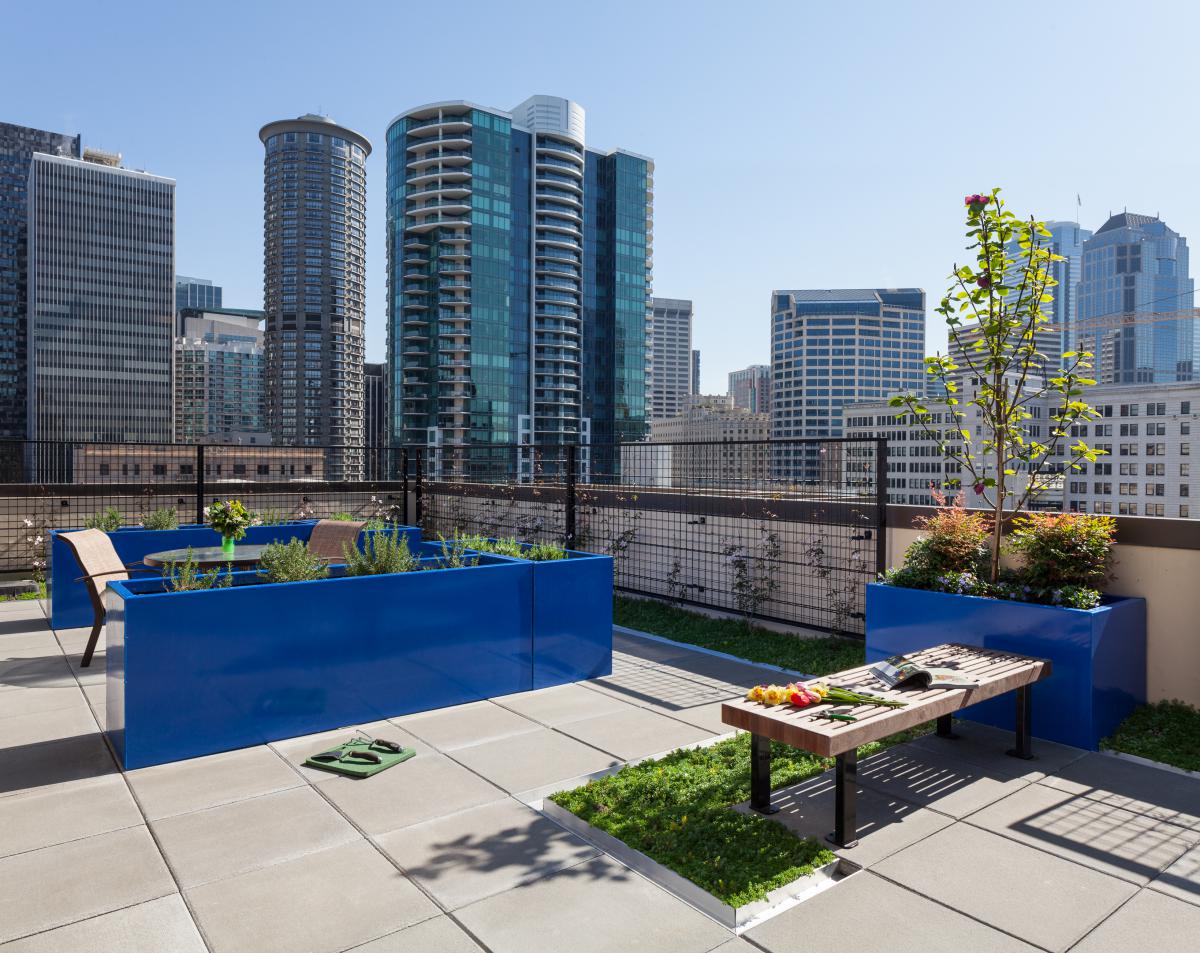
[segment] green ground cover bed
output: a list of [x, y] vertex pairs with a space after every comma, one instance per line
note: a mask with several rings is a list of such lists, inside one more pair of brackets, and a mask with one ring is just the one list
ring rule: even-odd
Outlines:
[[[781, 824], [760, 815], [750, 815], [731, 810], [732, 805], [749, 799], [750, 734], [744, 733], [706, 748], [677, 751], [660, 759], [642, 762], [576, 789], [551, 795], [556, 804], [683, 876], [731, 906], [741, 907], [835, 859], [834, 854], [814, 839], [800, 839]], [[826, 771], [834, 762], [779, 744], [772, 744], [772, 788], [790, 785]], [[927, 732], [928, 725], [858, 749], [861, 757]]]
[[864, 647], [861, 641], [835, 637], [800, 637], [779, 633], [735, 619], [715, 618], [657, 601], [619, 596], [614, 599], [614, 622], [619, 625], [667, 638], [730, 654], [744, 659], [814, 675], [822, 675], [855, 667], [864, 664]]
[[1200, 771], [1200, 710], [1179, 701], [1162, 701], [1140, 707], [1118, 727], [1114, 734], [1100, 742], [1103, 748], [1138, 756], [1191, 771]]

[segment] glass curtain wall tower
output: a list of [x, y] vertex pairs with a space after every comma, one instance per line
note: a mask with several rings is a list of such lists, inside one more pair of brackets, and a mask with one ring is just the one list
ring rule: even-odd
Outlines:
[[[398, 116], [389, 127], [387, 191], [389, 438], [395, 444], [453, 447], [514, 444], [564, 445], [616, 439], [645, 433], [645, 343], [650, 267], [650, 160], [622, 152], [600, 153], [585, 147], [583, 109], [569, 100], [536, 95], [509, 113], [459, 101], [425, 105]], [[533, 457], [497, 451], [494, 464], [506, 459], [528, 478]], [[470, 459], [483, 462], [487, 451], [477, 451]]]
[[363, 390], [365, 299], [366, 158], [372, 150], [367, 138], [322, 116], [311, 115], [268, 123], [258, 133], [265, 147], [264, 182], [264, 264], [266, 395], [267, 424], [276, 441], [280, 444], [328, 447], [326, 474], [331, 479], [356, 479], [362, 474], [365, 436]]

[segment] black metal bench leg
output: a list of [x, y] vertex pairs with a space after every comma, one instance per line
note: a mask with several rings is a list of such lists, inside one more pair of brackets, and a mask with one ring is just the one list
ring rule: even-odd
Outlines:
[[1031, 686], [1026, 685], [1019, 688], [1016, 693], [1016, 706], [1015, 747], [1006, 752], [1011, 756], [1026, 760], [1031, 760], [1035, 757], [1032, 752], [1031, 735], [1032, 709], [1032, 695]]
[[937, 737], [954, 740], [956, 740], [960, 737], [952, 731], [952, 716], [949, 714], [936, 718], [936, 733]]
[[768, 737], [757, 734], [751, 734], [751, 789], [750, 806], [754, 811], [764, 814], [773, 814], [779, 810], [771, 804], [771, 743]]
[[857, 760], [857, 749], [852, 749], [837, 756], [835, 768], [835, 831], [826, 838], [839, 847], [852, 848], [857, 845], [856, 832]]

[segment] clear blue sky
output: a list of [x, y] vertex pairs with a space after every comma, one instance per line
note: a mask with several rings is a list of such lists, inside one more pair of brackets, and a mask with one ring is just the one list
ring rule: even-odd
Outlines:
[[[566, 96], [586, 107], [588, 143], [646, 153], [656, 161], [654, 287], [658, 295], [694, 299], [705, 392], [724, 392], [726, 371], [769, 359], [769, 292], [788, 287], [923, 286], [935, 303], [952, 264], [962, 253], [961, 197], [1001, 184], [1016, 210], [1050, 218], [1074, 218], [1079, 193], [1083, 225], [1096, 228], [1112, 208], [1156, 214], [1200, 245], [1199, 147], [1196, 134], [1198, 8], [1184, 2], [1017, 2], [982, 5], [935, 2], [782, 3], [536, 2], [328, 2], [7, 3], [2, 19], [8, 37], [0, 120], [83, 134], [85, 144], [124, 152], [126, 163], [177, 179], [177, 270], [222, 283], [229, 306], [262, 307], [261, 124], [318, 110], [366, 134], [377, 147], [368, 167], [368, 357], [382, 360], [384, 341], [384, 131], [392, 117], [415, 104], [462, 98], [507, 109], [535, 92]], [[944, 347], [945, 333], [931, 319], [927, 348]], [[989, 92], [982, 64], [1004, 80]]]

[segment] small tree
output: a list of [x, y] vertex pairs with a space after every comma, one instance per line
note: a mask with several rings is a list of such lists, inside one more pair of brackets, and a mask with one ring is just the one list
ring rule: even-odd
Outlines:
[[[1051, 320], [1044, 307], [1053, 300], [1050, 289], [1057, 284], [1048, 266], [1063, 259], [1046, 246], [1051, 234], [1037, 219], [1021, 220], [1007, 210], [997, 188], [990, 193], [966, 196], [969, 248], [976, 249], [976, 266], [955, 266], [951, 287], [936, 310], [948, 325], [949, 338], [963, 363], [942, 355], [926, 358], [927, 374], [944, 386], [954, 429], [931, 428], [931, 415], [919, 394], [891, 397], [890, 406], [907, 408], [944, 457], [958, 464], [992, 514], [990, 548], [990, 581], [999, 579], [1001, 544], [1006, 520], [1041, 490], [1053, 458], [1065, 452], [1067, 468], [1079, 469], [1083, 461], [1093, 461], [1102, 453], [1081, 440], [1069, 441], [1071, 426], [1100, 415], [1081, 399], [1084, 387], [1097, 383], [1090, 376], [1092, 353], [1069, 351], [1053, 359], [1037, 350], [1036, 332]], [[975, 407], [983, 426], [978, 450], [967, 427], [957, 379], [965, 375], [979, 380], [979, 392], [965, 404]], [[1029, 438], [1026, 424], [1033, 416], [1029, 406], [1042, 399], [1052, 403], [1047, 442]], [[1020, 491], [1009, 482], [1023, 468], [1028, 482]], [[965, 479], [948, 483], [961, 488]]]

